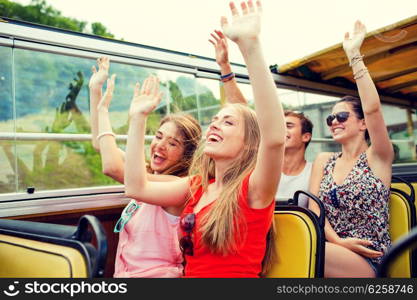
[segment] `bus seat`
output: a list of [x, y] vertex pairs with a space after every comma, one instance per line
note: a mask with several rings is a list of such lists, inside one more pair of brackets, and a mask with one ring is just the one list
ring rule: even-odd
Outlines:
[[390, 277], [389, 274], [393, 263], [394, 263], [405, 254], [409, 253], [416, 249], [417, 243], [417, 227], [416, 227], [408, 233], [404, 235], [394, 242], [392, 246], [383, 258], [381, 263], [378, 268], [377, 275], [379, 277], [385, 278], [386, 277]]
[[[0, 259], [2, 263], [0, 267], [0, 277], [15, 278], [73, 278], [102, 277], [107, 253], [107, 241], [102, 227], [98, 220], [92, 216], [85, 215], [80, 218], [78, 226], [71, 226], [36, 222], [0, 219]], [[94, 243], [98, 246], [93, 246], [90, 226], [95, 235]]]
[[[307, 209], [293, 205], [277, 205], [274, 217], [276, 237], [275, 241], [276, 245], [275, 260], [266, 277], [273, 278], [291, 277], [296, 278], [308, 278], [323, 277], [324, 271], [324, 213], [322, 218], [318, 218], [315, 214]], [[310, 194], [302, 191], [297, 191], [294, 198], [298, 199], [298, 195], [305, 194], [310, 197], [315, 197]]]
[[[389, 202], [389, 206], [390, 218], [389, 217], [390, 234], [392, 242], [394, 243], [402, 236], [406, 234], [411, 230], [412, 226], [411, 208], [410, 207], [409, 202], [406, 198], [403, 193], [396, 189], [391, 188], [391, 194]], [[399, 256], [396, 261], [392, 264], [388, 272], [388, 276], [393, 278], [404, 277], [408, 278], [412, 277], [413, 272], [412, 263], [412, 252], [406, 251]]]
[[392, 176], [392, 182], [391, 187], [402, 192], [406, 197], [409, 201], [411, 209], [412, 227], [416, 226], [417, 224], [417, 196], [415, 191], [417, 187], [417, 183], [411, 183], [398, 176]]

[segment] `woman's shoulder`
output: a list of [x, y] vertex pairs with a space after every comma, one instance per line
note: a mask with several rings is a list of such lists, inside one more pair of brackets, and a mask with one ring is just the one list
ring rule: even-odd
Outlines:
[[313, 164], [314, 165], [318, 165], [323, 166], [333, 157], [338, 153], [332, 152], [323, 152], [318, 154]]

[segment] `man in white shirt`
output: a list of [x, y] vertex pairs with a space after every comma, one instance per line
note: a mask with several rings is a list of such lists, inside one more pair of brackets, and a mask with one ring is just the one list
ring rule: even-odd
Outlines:
[[[298, 190], [303, 190], [308, 191], [311, 172], [312, 167], [312, 163], [305, 160], [305, 151], [312, 138], [313, 123], [302, 113], [291, 111], [285, 111], [285, 118], [287, 130], [285, 148], [284, 161], [282, 173], [276, 196], [276, 200], [287, 200], [293, 197], [294, 193]], [[305, 197], [300, 197], [298, 205], [304, 207], [308, 208], [308, 199]]]

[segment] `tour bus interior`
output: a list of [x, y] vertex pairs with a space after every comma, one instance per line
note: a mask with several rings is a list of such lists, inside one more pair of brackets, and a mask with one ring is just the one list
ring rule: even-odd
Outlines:
[[[111, 58], [111, 73], [117, 73], [117, 82], [110, 114], [113, 129], [120, 147], [125, 148], [128, 121], [127, 114], [134, 82], [143, 80], [150, 74], [156, 74], [160, 79], [164, 97], [161, 103], [149, 118], [146, 140], [148, 147], [160, 119], [170, 112], [184, 111], [193, 115], [205, 128], [224, 100], [224, 92], [219, 82], [219, 69], [214, 59], [28, 23], [4, 18], [0, 20], [0, 169], [0, 260], [9, 262], [0, 269], [0, 277], [112, 277], [118, 240], [118, 236], [113, 229], [124, 207], [130, 200], [125, 197], [123, 186], [102, 174], [99, 154], [93, 148], [90, 140], [88, 80], [98, 57], [105, 55]], [[403, 246], [394, 259], [390, 257], [380, 275], [392, 277], [417, 277], [417, 268], [416, 235], [409, 235], [413, 241], [403, 242], [416, 224], [417, 153], [417, 15], [369, 33], [363, 44], [364, 59], [380, 93], [384, 116], [395, 152], [390, 210], [390, 229], [394, 244], [399, 240]], [[337, 99], [345, 95], [358, 95], [341, 43], [285, 65], [271, 67], [278, 93], [285, 108], [304, 112], [314, 123], [313, 141], [307, 150], [307, 159], [312, 162], [317, 154], [324, 151], [339, 151], [323, 121]], [[276, 265], [267, 277], [322, 277], [324, 260], [324, 219], [307, 210], [294, 206], [299, 195], [294, 195], [294, 201], [277, 204], [275, 215], [279, 245], [303, 245], [296, 253], [288, 249], [277, 252]], [[231, 64], [239, 86], [251, 104], [251, 93], [247, 70], [243, 64]], [[306, 191], [306, 195], [314, 202], [316, 197]], [[43, 268], [32, 265], [36, 260]]]

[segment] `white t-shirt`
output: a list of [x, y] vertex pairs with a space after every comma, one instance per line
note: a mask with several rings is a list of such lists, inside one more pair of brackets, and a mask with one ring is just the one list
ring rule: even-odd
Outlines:
[[[309, 182], [311, 174], [312, 168], [312, 162], [307, 162], [302, 172], [295, 176], [289, 176], [282, 173], [276, 196], [276, 200], [287, 200], [293, 197], [295, 192], [298, 190], [302, 190], [309, 191]], [[298, 205], [304, 207], [308, 208], [308, 200], [306, 196], [302, 195], [301, 194]]]

